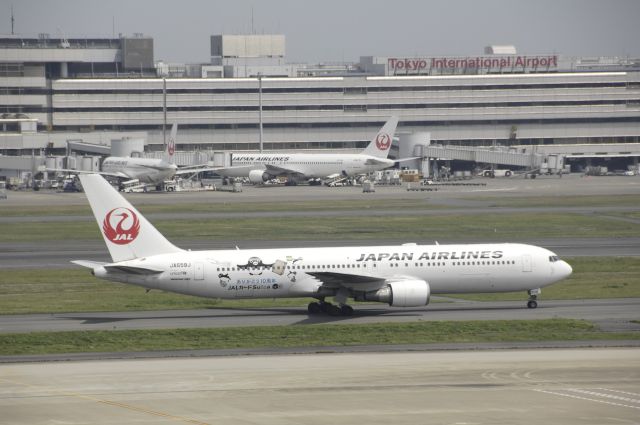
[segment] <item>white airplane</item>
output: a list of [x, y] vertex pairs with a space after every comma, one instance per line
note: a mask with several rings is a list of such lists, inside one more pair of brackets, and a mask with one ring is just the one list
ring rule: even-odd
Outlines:
[[173, 124], [168, 144], [166, 146], [164, 158], [160, 159], [152, 158], [126, 157], [107, 157], [102, 164], [102, 171], [98, 172], [92, 171], [91, 172], [85, 171], [66, 169], [47, 169], [47, 171], [61, 172], [79, 174], [92, 174], [96, 173], [105, 176], [116, 178], [120, 181], [121, 186], [127, 183], [132, 182], [140, 183], [141, 186], [152, 185], [158, 186], [164, 182], [173, 179], [175, 175], [192, 174], [197, 172], [217, 170], [219, 167], [196, 166], [182, 167], [178, 167], [174, 161], [174, 157], [176, 146], [177, 124]]
[[[564, 279], [572, 273], [572, 267], [548, 249], [524, 244], [425, 245], [375, 246], [320, 248], [298, 248], [234, 250], [186, 251], [173, 245], [159, 232], [120, 194], [99, 175], [80, 175], [81, 182], [112, 259], [110, 263], [77, 260], [71, 262], [91, 269], [95, 277], [160, 290], [204, 297], [227, 299], [309, 297], [318, 299], [307, 306], [309, 313], [327, 312], [332, 315], [352, 315], [354, 310], [347, 303], [348, 299], [383, 302], [396, 307], [426, 307], [432, 294], [529, 291], [528, 308], [535, 308], [540, 288]], [[337, 305], [324, 301], [328, 297], [334, 297]]]
[[387, 158], [398, 122], [398, 117], [391, 117], [361, 153], [355, 154], [323, 153], [243, 153], [231, 155], [231, 168], [222, 168], [215, 171], [219, 174], [228, 177], [248, 177], [252, 183], [259, 184], [280, 176], [288, 176], [290, 184], [295, 184], [299, 181], [305, 179], [320, 179], [353, 176], [380, 170], [393, 166], [396, 161]]

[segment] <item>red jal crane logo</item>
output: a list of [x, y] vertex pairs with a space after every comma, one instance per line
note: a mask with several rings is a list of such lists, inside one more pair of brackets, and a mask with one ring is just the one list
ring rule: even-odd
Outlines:
[[138, 217], [132, 210], [122, 207], [115, 208], [108, 212], [103, 222], [103, 232], [106, 238], [112, 242], [119, 245], [125, 245], [134, 241], [138, 235], [140, 230], [140, 225]]
[[386, 151], [391, 145], [391, 139], [389, 135], [385, 133], [381, 133], [377, 135], [376, 140], [376, 145], [379, 150]]
[[175, 140], [176, 139], [170, 138], [167, 149], [169, 156], [173, 156], [175, 152]]

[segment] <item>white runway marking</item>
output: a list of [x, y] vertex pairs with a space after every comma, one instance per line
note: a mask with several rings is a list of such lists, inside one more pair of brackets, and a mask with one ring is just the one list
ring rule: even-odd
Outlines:
[[[611, 405], [613, 406], [631, 408], [640, 410], [640, 405], [638, 406], [613, 402], [608, 400], [602, 400], [594, 398], [590, 398], [562, 392], [557, 391], [562, 391], [584, 393], [587, 395], [591, 395], [603, 397], [607, 396], [603, 394], [575, 389], [567, 389], [552, 391], [548, 390], [536, 389], [532, 390], [534, 391], [554, 395], [576, 399], [580, 400], [593, 402]], [[638, 402], [637, 400], [632, 402]]]

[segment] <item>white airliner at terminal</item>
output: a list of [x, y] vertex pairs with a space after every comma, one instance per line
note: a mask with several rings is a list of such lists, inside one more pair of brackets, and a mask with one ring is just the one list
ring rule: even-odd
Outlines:
[[[526, 307], [537, 308], [536, 298], [542, 288], [568, 277], [572, 272], [572, 267], [548, 249], [522, 244], [421, 245], [409, 243], [398, 246], [379, 246], [229, 250], [211, 251], [186, 251], [173, 245], [125, 199], [98, 174], [82, 174], [80, 178], [94, 215], [112, 259], [112, 263], [76, 260], [75, 264], [90, 268], [95, 276], [99, 278], [182, 294], [224, 299], [309, 297], [319, 300], [309, 303], [308, 310], [311, 314], [326, 312], [332, 315], [353, 315], [353, 309], [346, 300], [382, 302], [395, 307], [418, 307], [427, 305], [432, 294], [451, 293], [479, 293], [527, 291], [530, 296]], [[336, 304], [325, 301], [326, 297], [334, 297]]]
[[304, 179], [323, 179], [362, 175], [392, 167], [397, 161], [387, 159], [398, 122], [398, 117], [391, 117], [375, 135], [363, 151], [355, 154], [319, 153], [313, 153], [309, 154], [284, 152], [275, 154], [259, 153], [249, 153], [231, 154], [231, 168], [224, 168], [216, 169], [217, 174], [230, 177], [248, 177], [251, 183], [261, 183], [280, 176], [286, 176], [289, 183]]

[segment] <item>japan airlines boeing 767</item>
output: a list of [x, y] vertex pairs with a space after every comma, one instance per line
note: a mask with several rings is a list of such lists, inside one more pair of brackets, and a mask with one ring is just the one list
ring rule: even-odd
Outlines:
[[228, 177], [248, 177], [251, 183], [259, 184], [279, 176], [287, 176], [290, 183], [296, 184], [301, 179], [323, 179], [343, 176], [347, 177], [369, 173], [391, 167], [397, 162], [402, 160], [387, 159], [398, 122], [398, 117], [391, 117], [372, 139], [367, 147], [359, 153], [353, 154], [321, 153], [234, 153], [231, 157], [231, 167], [214, 170], [218, 174]]
[[[221, 299], [300, 297], [309, 297], [319, 300], [308, 305], [309, 313], [327, 312], [333, 315], [351, 315], [354, 311], [347, 303], [348, 299], [383, 302], [396, 307], [415, 307], [428, 305], [431, 294], [529, 291], [529, 309], [537, 306], [536, 298], [541, 288], [566, 278], [572, 273], [572, 268], [551, 251], [540, 247], [518, 244], [423, 245], [380, 246], [193, 251], [186, 251], [173, 245], [124, 198], [99, 175], [80, 175], [81, 181], [113, 262], [72, 261], [76, 264], [92, 269], [94, 275], [99, 278], [184, 294]], [[334, 296], [337, 306], [324, 300]]]

